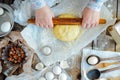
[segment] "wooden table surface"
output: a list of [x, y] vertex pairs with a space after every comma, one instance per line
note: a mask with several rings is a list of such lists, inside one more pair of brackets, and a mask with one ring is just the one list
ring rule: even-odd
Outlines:
[[[107, 34], [106, 36], [106, 31], [102, 32], [104, 33], [100, 33], [102, 34], [100, 35], [93, 41], [87, 46], [85, 47], [91, 47], [92, 49], [96, 49], [96, 48], [100, 50], [109, 51], [116, 51], [116, 44], [114, 40], [113, 40], [111, 36], [107, 37], [106, 38]], [[113, 14], [115, 18], [120, 19], [120, 0], [108, 0], [105, 4], [108, 8]], [[80, 73], [79, 65], [75, 64], [78, 66], [75, 66], [71, 69], [67, 71], [73, 76], [73, 80], [80, 80], [75, 77], [78, 77], [78, 73]], [[0, 2], [6, 3], [9, 4], [13, 3], [13, 0], [0, 0]], [[12, 30], [23, 30], [20, 28], [21, 26], [17, 24], [14, 25], [18, 27], [16, 27]], [[78, 62], [80, 61], [80, 57], [76, 57], [75, 61]], [[1, 73], [0, 76], [0, 80], [4, 80], [4, 77]], [[116, 79], [107, 79], [110, 80], [120, 80], [120, 77]]]

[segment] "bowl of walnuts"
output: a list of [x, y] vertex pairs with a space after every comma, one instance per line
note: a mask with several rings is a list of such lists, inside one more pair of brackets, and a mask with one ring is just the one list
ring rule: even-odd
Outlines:
[[7, 62], [14, 64], [21, 64], [25, 62], [25, 58], [26, 56], [25, 51], [23, 47], [23, 45], [19, 44], [21, 43], [17, 41], [16, 43], [10, 42], [9, 42], [7, 46], [5, 46], [2, 50], [2, 61], [3, 59], [4, 63], [9, 63]]

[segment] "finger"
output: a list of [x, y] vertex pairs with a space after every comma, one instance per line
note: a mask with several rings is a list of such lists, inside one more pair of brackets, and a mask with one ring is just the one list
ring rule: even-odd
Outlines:
[[35, 18], [35, 23], [38, 27], [39, 25], [37, 18], [36, 20]]
[[47, 26], [50, 28], [53, 28], [53, 24], [51, 24]]
[[54, 24], [53, 26], [53, 21], [51, 19], [49, 22], [49, 26], [48, 24], [49, 28], [53, 28]]
[[43, 24], [39, 24], [39, 27], [44, 27]]
[[95, 27], [95, 24], [91, 24], [91, 28]]
[[88, 26], [89, 23], [90, 25], [90, 19], [88, 18], [84, 18], [83, 16], [82, 25], [83, 28], [87, 28]]
[[47, 30], [49, 27], [48, 25], [44, 25], [44, 26]]
[[85, 28], [86, 26], [86, 24], [83, 20], [82, 22], [82, 27]]
[[35, 22], [37, 26], [42, 27], [43, 26], [40, 20], [36, 19]]
[[95, 26], [98, 26], [99, 25], [99, 21], [97, 22], [96, 22]]
[[53, 23], [52, 22], [48, 24], [49, 26], [49, 28], [53, 28]]
[[83, 28], [87, 28], [87, 24], [85, 22], [83, 25]]
[[96, 23], [95, 22], [94, 27], [97, 27], [98, 24]]
[[90, 28], [91, 26], [91, 24], [86, 24], [86, 28]]
[[53, 15], [52, 13], [52, 18], [55, 17], [54, 13]]
[[37, 26], [39, 26], [39, 23], [36, 23]]
[[46, 27], [43, 25], [47, 25], [46, 24], [45, 20], [39, 20], [39, 26], [42, 27]]

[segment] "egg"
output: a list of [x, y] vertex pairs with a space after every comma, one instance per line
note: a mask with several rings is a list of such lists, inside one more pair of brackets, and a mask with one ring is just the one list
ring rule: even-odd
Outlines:
[[55, 75], [51, 72], [47, 72], [45, 75], [45, 78], [48, 80], [53, 80], [54, 76]]
[[70, 67], [67, 61], [61, 61], [60, 63], [60, 67], [64, 69], [69, 68]]
[[46, 80], [44, 77], [40, 77], [39, 80]]
[[46, 46], [44, 47], [43, 47], [42, 51], [44, 55], [50, 55], [52, 50], [51, 49], [50, 47]]
[[1, 31], [4, 32], [9, 32], [11, 27], [11, 26], [10, 22], [5, 22], [3, 23], [2, 23], [1, 27]]
[[89, 57], [87, 61], [88, 61], [89, 64], [93, 64], [93, 65], [98, 63], [98, 58], [94, 56], [90, 56], [92, 57]]
[[60, 67], [59, 66], [55, 66], [54, 68], [53, 66], [53, 73], [57, 75], [59, 75], [62, 71]]
[[4, 14], [4, 12], [3, 8], [0, 7], [0, 16]]
[[65, 73], [61, 73], [59, 76], [59, 80], [67, 80], [67, 75]]
[[39, 62], [41, 63], [37, 63], [35, 67], [36, 70], [42, 70], [44, 67], [43, 63]]

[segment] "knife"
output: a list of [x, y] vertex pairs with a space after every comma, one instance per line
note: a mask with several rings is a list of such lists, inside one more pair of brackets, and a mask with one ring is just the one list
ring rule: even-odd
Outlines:
[[[53, 24], [55, 25], [59, 25], [57, 24], [62, 25], [81, 25], [82, 21], [82, 18], [53, 18], [52, 21], [53, 19]], [[99, 24], [106, 24], [106, 20], [104, 19], [100, 19], [99, 22]], [[35, 24], [35, 19], [28, 19], [28, 23]]]

